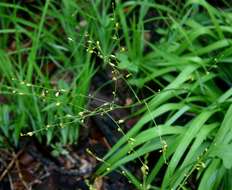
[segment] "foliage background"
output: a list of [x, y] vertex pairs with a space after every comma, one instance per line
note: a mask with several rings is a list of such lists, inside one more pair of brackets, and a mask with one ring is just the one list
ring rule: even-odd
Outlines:
[[[11, 2], [0, 2], [1, 31], [0, 71], [1, 75], [1, 94], [8, 95], [7, 104], [2, 104], [0, 110], [1, 135], [0, 140], [2, 146], [18, 145], [20, 135], [35, 135], [41, 142], [45, 140], [48, 145], [57, 142], [63, 144], [76, 143], [79, 135], [79, 129], [86, 117], [96, 114], [102, 113], [106, 114], [117, 106], [114, 101], [110, 103], [111, 107], [89, 111], [87, 106], [89, 86], [91, 79], [98, 70], [111, 69], [117, 74], [110, 82], [114, 84], [118, 79], [123, 80], [133, 96], [134, 103], [131, 107], [131, 115], [123, 120], [135, 117], [141, 118], [127, 133], [122, 130], [123, 121], [119, 122], [115, 121], [122, 135], [121, 139], [114, 145], [101, 161], [95, 175], [105, 175], [114, 170], [122, 173], [139, 189], [232, 189], [231, 177], [231, 144], [232, 138], [231, 131], [232, 115], [231, 98], [232, 93], [231, 84], [231, 32], [231, 25], [232, 21], [231, 6], [227, 1], [221, 1], [220, 5], [203, 0], [175, 1], [153, 1], [149, 0], [129, 1], [56, 1], [48, 0], [34, 4]], [[134, 175], [127, 168], [128, 162], [136, 162], [141, 168], [141, 177]], [[190, 186], [194, 181], [194, 187]]]

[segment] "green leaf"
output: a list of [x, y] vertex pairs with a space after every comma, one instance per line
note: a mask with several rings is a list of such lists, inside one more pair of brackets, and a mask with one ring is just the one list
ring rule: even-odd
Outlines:
[[220, 158], [223, 162], [224, 167], [228, 169], [231, 169], [232, 167], [232, 161], [231, 163], [232, 157], [232, 144], [226, 144], [224, 145], [219, 145], [215, 148], [214, 149], [211, 153], [212, 156], [216, 156]]
[[138, 66], [134, 63], [130, 61], [127, 54], [123, 53], [119, 53], [117, 54], [116, 55], [117, 59], [119, 60], [118, 67], [123, 70], [127, 70], [128, 72], [137, 73], [138, 71]]

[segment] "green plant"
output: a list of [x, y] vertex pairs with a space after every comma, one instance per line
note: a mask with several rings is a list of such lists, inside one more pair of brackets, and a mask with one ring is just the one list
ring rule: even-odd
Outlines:
[[[134, 104], [130, 105], [131, 114], [127, 119], [137, 116], [141, 118], [126, 134], [121, 127], [125, 118], [115, 122], [122, 137], [103, 158], [96, 157], [101, 163], [94, 176], [105, 175], [114, 170], [126, 176], [134, 185], [137, 189], [192, 189], [192, 183], [196, 183], [193, 189], [232, 189], [230, 160], [232, 156], [230, 152], [232, 140], [231, 131], [232, 115], [231, 99], [232, 91], [231, 86], [232, 80], [231, 71], [231, 26], [232, 20], [231, 5], [224, 1], [225, 6], [220, 9], [213, 6], [204, 0], [172, 1], [156, 1], [146, 0], [114, 1], [102, 0], [90, 1], [46, 0], [44, 5], [40, 2], [31, 6], [20, 3], [0, 2], [0, 32], [1, 36], [0, 53], [0, 87], [1, 95], [10, 95], [0, 109], [0, 144], [17, 145], [20, 135], [36, 136], [41, 143], [45, 138], [46, 144], [53, 144], [54, 154], [65, 153], [62, 145], [77, 142], [80, 127], [86, 117], [98, 114], [105, 114], [112, 118], [108, 112], [125, 106], [116, 105], [114, 101], [106, 103], [92, 111], [88, 110], [86, 106], [89, 98], [88, 91], [91, 78], [97, 69], [112, 68], [112, 84], [117, 83], [118, 79], [124, 81], [133, 95]], [[140, 176], [133, 174], [127, 167], [128, 162], [136, 162], [140, 171]], [[116, 99], [116, 84], [112, 94]], [[137, 105], [144, 105], [138, 109]]]
[[[229, 150], [232, 146], [231, 125], [231, 98], [232, 92], [230, 79], [231, 71], [229, 64], [231, 57], [231, 13], [226, 9], [220, 11], [203, 0], [191, 0], [182, 5], [181, 15], [172, 15], [168, 14], [166, 19], [169, 27], [162, 28], [161, 40], [153, 43], [149, 41], [145, 42], [151, 49], [150, 53], [143, 54], [139, 67], [139, 77], [135, 77], [127, 82], [131, 85], [135, 85], [140, 88], [149, 87], [149, 83], [154, 83], [159, 89], [150, 101], [138, 100], [144, 103], [144, 107], [133, 115], [143, 114], [140, 120], [134, 125], [132, 129], [117, 142], [103, 159], [102, 163], [95, 175], [105, 175], [113, 170], [117, 169], [125, 174], [125, 164], [136, 159], [141, 164], [142, 180], [131, 174], [126, 175], [138, 189], [190, 189], [191, 180], [197, 181], [197, 189], [232, 189], [231, 183], [227, 180], [231, 178], [231, 166], [230, 161], [232, 156]], [[145, 162], [150, 152], [156, 152], [157, 162]], [[148, 3], [144, 2], [138, 7], [141, 11], [146, 4], [151, 9]], [[136, 48], [132, 45], [131, 49]]]
[[[85, 109], [88, 93], [89, 83], [94, 72], [90, 59], [90, 54], [86, 53], [85, 40], [85, 33], [88, 27], [80, 28], [77, 34], [76, 27], [80, 25], [79, 20], [76, 20], [73, 14], [77, 9], [77, 3], [69, 1], [62, 1], [60, 5], [53, 1], [47, 0], [45, 4], [37, 3], [31, 5], [24, 3], [12, 3], [0, 2], [1, 31], [1, 49], [0, 53], [1, 93], [9, 96], [6, 105], [1, 106], [1, 114], [3, 125], [1, 125], [1, 132], [6, 141], [10, 144], [17, 145], [20, 135], [35, 135], [42, 142], [44, 139], [48, 145], [53, 141], [59, 141], [64, 144], [77, 142], [79, 127], [82, 122], [81, 118], [74, 119], [67, 116], [75, 116]], [[12, 13], [9, 17], [9, 12]]]

